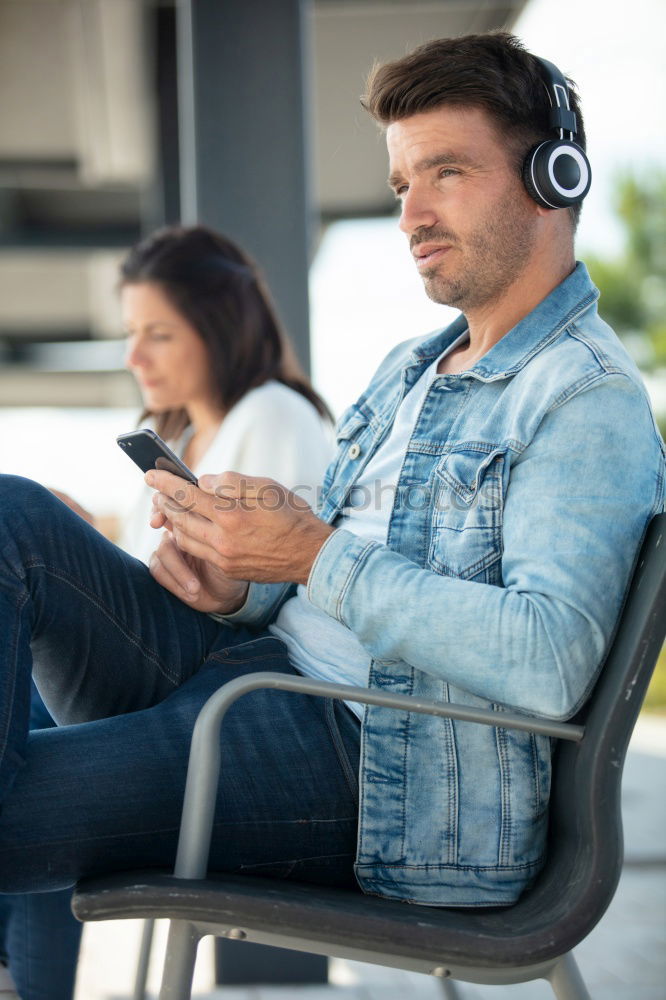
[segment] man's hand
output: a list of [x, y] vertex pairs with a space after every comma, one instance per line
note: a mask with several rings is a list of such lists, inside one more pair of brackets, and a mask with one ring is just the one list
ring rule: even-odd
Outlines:
[[169, 531], [165, 531], [158, 547], [150, 558], [149, 569], [154, 579], [178, 598], [197, 610], [204, 612], [215, 612], [223, 614], [230, 614], [239, 609], [245, 601], [248, 585], [246, 581], [232, 580], [211, 563], [188, 555], [179, 549]]
[[[333, 529], [319, 519], [302, 499], [273, 480], [246, 476], [231, 472], [215, 476], [203, 476], [195, 487], [168, 473], [152, 471], [146, 474], [146, 482], [158, 490], [153, 498], [154, 512], [150, 522], [153, 527], [166, 527], [178, 552], [213, 600], [219, 595], [220, 603], [231, 600], [232, 580], [236, 585], [234, 593], [236, 608], [242, 603], [239, 581], [306, 583], [313, 563], [320, 548]], [[174, 549], [163, 549], [169, 575], [180, 583], [182, 598], [183, 564], [175, 564]], [[200, 607], [201, 610], [222, 610], [229, 614], [229, 608]], [[151, 573], [162, 583], [157, 572], [151, 566]], [[156, 555], [162, 565], [161, 546]]]

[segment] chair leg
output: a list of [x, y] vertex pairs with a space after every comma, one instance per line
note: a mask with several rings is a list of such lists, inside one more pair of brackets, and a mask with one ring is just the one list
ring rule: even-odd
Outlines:
[[448, 978], [442, 978], [440, 981], [443, 995], [446, 1000], [462, 1000], [461, 993], [459, 988], [454, 981]]
[[200, 936], [194, 925], [182, 920], [172, 920], [170, 924], [159, 1000], [190, 1000], [191, 996], [192, 982], [197, 951]]
[[570, 952], [560, 958], [553, 968], [549, 978], [550, 983], [557, 1000], [591, 1000], [591, 998], [572, 953]]
[[151, 919], [144, 920], [134, 988], [133, 1000], [145, 1000], [146, 996], [146, 990], [155, 921]]

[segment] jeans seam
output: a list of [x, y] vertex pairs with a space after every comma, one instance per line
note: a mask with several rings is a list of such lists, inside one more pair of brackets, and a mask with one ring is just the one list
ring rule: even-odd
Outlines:
[[[16, 631], [12, 637], [13, 641], [13, 645], [10, 644], [10, 649], [14, 652], [11, 671], [11, 680], [12, 686], [8, 703], [11, 707], [13, 712], [15, 706], [16, 694], [16, 685], [19, 661], [19, 639], [21, 623], [21, 613], [28, 601], [27, 592], [23, 597], [19, 596], [16, 607], [16, 613], [15, 617]], [[0, 760], [4, 760], [9, 749], [9, 738], [11, 729], [12, 717], [11, 712], [7, 719], [7, 724], [4, 732], [0, 734], [2, 738], [2, 744], [0, 747]]]
[[26, 567], [34, 568], [38, 564], [48, 574], [68, 585], [78, 593], [85, 597], [98, 611], [104, 615], [111, 624], [119, 630], [125, 639], [137, 648], [146, 659], [150, 661], [168, 681], [178, 686], [181, 678], [168, 667], [154, 651], [145, 646], [144, 642], [115, 615], [108, 606], [95, 595], [68, 574], [62, 572], [44, 563], [31, 565], [26, 562]]
[[335, 701], [331, 699], [325, 699], [325, 718], [337, 757], [353, 798], [358, 808], [359, 802], [359, 788], [357, 775], [354, 771], [335, 715]]
[[[143, 831], [124, 831], [120, 833], [89, 836], [74, 836], [70, 838], [50, 840], [49, 845], [58, 847], [76, 843], [79, 844], [85, 844], [94, 843], [98, 841], [113, 840], [121, 838], [131, 838], [147, 836], [154, 836], [157, 834], [173, 833], [178, 833], [180, 828], [180, 821], [177, 825]], [[10, 848], [12, 852], [17, 852], [23, 850], [35, 850], [35, 844], [29, 843], [22, 843], [20, 844], [11, 844]]]
[[237, 871], [255, 871], [262, 868], [267, 868], [276, 865], [282, 865], [289, 866], [289, 872], [293, 871], [296, 866], [305, 862], [324, 861], [335, 859], [354, 857], [353, 853], [348, 851], [314, 855], [308, 855], [303, 857], [280, 859], [275, 859], [271, 861], [260, 862], [253, 864], [241, 864], [237, 866]]
[[[29, 899], [25, 895], [21, 897], [21, 906], [23, 922], [23, 939], [25, 947], [24, 956], [32, 955], [31, 928], [31, 922], [28, 916]], [[33, 987], [32, 966], [32, 962], [26, 961], [25, 956], [22, 964], [25, 980], [25, 988], [29, 993]]]
[[214, 829], [220, 828], [246, 826], [260, 826], [265, 825], [269, 826], [294, 825], [301, 827], [305, 824], [313, 826], [318, 825], [344, 823], [356, 820], [356, 815], [351, 816], [324, 818], [312, 818], [306, 817], [298, 819], [289, 819], [279, 820], [274, 818], [263, 820], [222, 820], [214, 822]]
[[208, 657], [209, 660], [213, 659], [220, 663], [229, 664], [238, 664], [255, 662], [266, 659], [266, 654], [262, 653], [255, 656], [236, 656], [230, 655], [230, 650], [236, 650], [255, 643], [268, 641], [272, 644], [276, 644], [279, 647], [270, 653], [271, 657], [279, 657], [289, 662], [286, 646], [280, 640], [273, 636], [267, 635], [256, 639], [252, 639], [234, 646], [214, 651]]
[[[181, 824], [179, 819], [178, 824], [169, 826], [136, 831], [128, 830], [116, 834], [112, 833], [95, 836], [84, 837], [79, 835], [68, 838], [51, 840], [50, 846], [62, 846], [73, 843], [84, 844], [129, 837], [134, 838], [169, 833], [179, 833]], [[278, 820], [274, 819], [260, 820], [221, 821], [213, 823], [213, 831], [227, 827], [268, 825], [272, 826], [291, 824], [301, 827], [305, 821], [313, 825], [320, 824], [352, 822], [356, 822], [356, 815], [345, 817], [339, 817], [320, 819], [296, 819]], [[35, 845], [31, 843], [11, 844], [11, 851], [34, 850]]]

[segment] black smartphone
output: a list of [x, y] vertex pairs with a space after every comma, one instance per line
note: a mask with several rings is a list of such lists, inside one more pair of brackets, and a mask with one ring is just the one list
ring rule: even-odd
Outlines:
[[197, 486], [197, 477], [171, 450], [163, 440], [151, 429], [143, 428], [117, 436], [117, 443], [123, 450], [139, 467], [144, 473], [153, 469], [170, 472]]

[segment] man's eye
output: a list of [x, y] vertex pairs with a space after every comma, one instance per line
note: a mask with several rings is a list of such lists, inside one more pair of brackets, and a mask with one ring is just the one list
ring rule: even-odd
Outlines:
[[406, 193], [408, 189], [408, 185], [404, 184], [394, 188], [394, 192], [396, 199], [400, 199]]
[[445, 167], [440, 170], [439, 175], [440, 178], [444, 178], [457, 175], [459, 171], [453, 168]]

